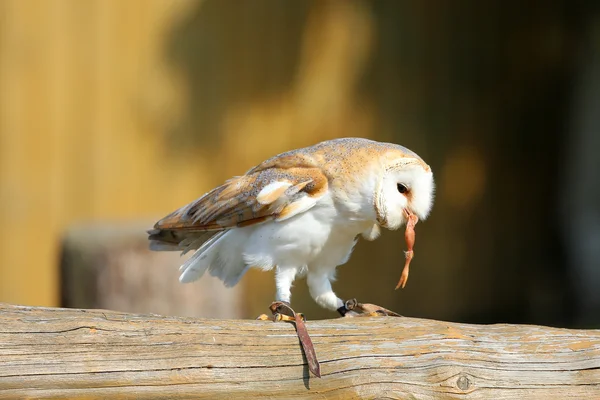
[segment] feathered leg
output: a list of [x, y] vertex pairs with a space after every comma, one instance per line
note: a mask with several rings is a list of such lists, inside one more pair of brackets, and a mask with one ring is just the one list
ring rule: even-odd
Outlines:
[[334, 293], [331, 284], [329, 274], [317, 272], [309, 272], [307, 276], [307, 282], [311, 296], [321, 307], [334, 311], [344, 306], [344, 302]]

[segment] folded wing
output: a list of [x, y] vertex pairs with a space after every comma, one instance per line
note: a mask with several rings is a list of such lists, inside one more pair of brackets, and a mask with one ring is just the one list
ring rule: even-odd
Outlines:
[[[155, 224], [154, 229], [149, 231], [150, 248], [154, 250], [179, 250], [184, 253], [193, 250], [198, 250], [182, 267], [182, 280], [189, 281], [197, 279], [208, 269], [227, 283], [227, 279], [232, 280], [232, 275], [246, 266], [219, 265], [215, 260], [222, 259], [217, 252], [226, 244], [226, 231], [272, 221], [279, 222], [311, 209], [327, 191], [327, 179], [319, 168], [310, 166], [293, 167], [286, 164], [279, 166], [271, 162], [263, 168], [256, 167], [243, 176], [234, 177], [195, 201], [173, 212]], [[223, 273], [230, 270], [234, 272]]]

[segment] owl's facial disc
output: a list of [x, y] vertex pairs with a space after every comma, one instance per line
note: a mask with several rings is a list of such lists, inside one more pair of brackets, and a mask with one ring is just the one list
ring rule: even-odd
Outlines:
[[421, 219], [425, 219], [430, 211], [433, 201], [434, 184], [431, 169], [419, 159], [402, 157], [385, 166], [385, 171], [378, 185], [375, 196], [375, 205], [377, 216], [377, 221], [381, 226], [392, 230], [397, 229], [407, 222], [408, 215], [413, 215]]

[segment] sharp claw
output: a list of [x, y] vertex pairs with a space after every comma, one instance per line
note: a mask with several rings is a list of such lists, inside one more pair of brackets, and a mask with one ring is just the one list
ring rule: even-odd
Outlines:
[[269, 308], [273, 314], [278, 313], [287, 315], [291, 317], [294, 317], [295, 313], [293, 309], [291, 307], [289, 303], [281, 301], [276, 301], [271, 304]]
[[279, 313], [275, 313], [274, 316], [274, 322], [282, 322], [280, 321], [294, 322], [296, 321], [294, 317], [289, 316], [285, 314]]
[[350, 299], [344, 303], [344, 307], [340, 307], [345, 310], [338, 310], [343, 317], [354, 317], [377, 316], [395, 316], [400, 317], [400, 315], [392, 311], [376, 305], [372, 304], [364, 303], [360, 303], [355, 299]]
[[349, 311], [350, 311], [356, 308], [359, 304], [355, 297], [354, 299], [347, 300], [345, 303], [345, 308]]

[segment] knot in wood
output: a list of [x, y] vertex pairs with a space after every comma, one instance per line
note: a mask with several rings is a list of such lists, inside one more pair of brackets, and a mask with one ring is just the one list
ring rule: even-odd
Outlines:
[[463, 374], [460, 374], [457, 380], [457, 384], [458, 388], [464, 391], [468, 390], [468, 387], [469, 389], [471, 383], [467, 375]]

